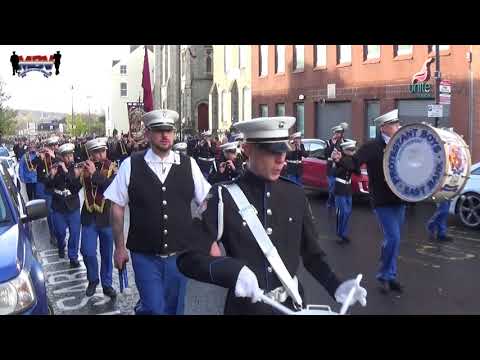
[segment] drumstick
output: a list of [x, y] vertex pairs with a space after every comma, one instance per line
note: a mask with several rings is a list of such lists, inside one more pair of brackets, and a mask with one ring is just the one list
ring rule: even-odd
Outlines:
[[288, 315], [295, 315], [295, 312], [291, 310], [283, 305], [274, 300], [273, 300], [264, 294], [263, 293], [260, 297], [261, 301], [275, 308], [281, 312]]

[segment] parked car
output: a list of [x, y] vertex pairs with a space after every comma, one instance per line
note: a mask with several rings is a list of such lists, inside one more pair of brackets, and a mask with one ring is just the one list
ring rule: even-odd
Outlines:
[[48, 301], [44, 273], [38, 256], [32, 231], [31, 221], [46, 217], [48, 212], [45, 200], [33, 200], [25, 204], [4, 162], [0, 166], [0, 315], [13, 314], [25, 314], [44, 315], [53, 313]]
[[458, 216], [463, 225], [470, 228], [480, 228], [480, 162], [473, 165], [471, 169], [471, 175], [464, 188], [459, 195], [452, 199], [449, 213]]
[[[327, 145], [326, 141], [319, 139], [301, 139], [309, 156], [303, 160], [303, 176], [302, 178], [304, 186], [307, 189], [319, 191], [328, 191], [327, 166], [327, 157], [325, 153]], [[359, 195], [363, 196], [368, 195], [368, 174], [366, 169], [366, 165], [361, 165], [361, 174], [352, 174], [352, 191], [354, 195]]]

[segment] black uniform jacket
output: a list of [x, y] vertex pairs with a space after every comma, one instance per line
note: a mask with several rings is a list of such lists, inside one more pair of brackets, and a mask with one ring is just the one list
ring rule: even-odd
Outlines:
[[336, 167], [334, 168], [335, 172], [335, 177], [350, 183], [349, 184], [345, 184], [341, 182], [336, 180], [335, 184], [334, 193], [336, 195], [348, 196], [352, 194], [351, 176], [353, 172], [359, 173], [359, 169], [357, 168], [355, 163], [352, 157], [344, 154], [340, 160], [340, 161], [336, 162]]
[[[307, 157], [308, 155], [303, 144], [301, 144], [299, 149], [297, 150], [295, 149], [291, 151], [287, 152], [286, 157], [287, 166], [286, 167], [286, 173], [291, 175], [298, 176], [302, 176], [303, 169], [302, 164], [301, 162], [297, 164], [289, 162], [290, 161], [302, 161], [302, 157]], [[291, 145], [294, 146], [296, 145]]]
[[327, 142], [327, 146], [325, 150], [325, 154], [327, 158], [327, 176], [335, 176], [335, 169], [336, 165], [331, 158], [331, 155], [334, 149], [337, 149], [338, 151], [342, 151], [341, 150], [340, 144], [344, 142], [343, 136], [341, 139], [339, 139], [335, 144], [330, 138]]
[[[195, 223], [196, 239], [191, 239], [202, 244], [205, 250], [189, 250], [179, 255], [177, 261], [180, 271], [189, 277], [200, 281], [215, 284], [229, 289], [225, 306], [225, 314], [273, 314], [277, 312], [268, 305], [261, 303], [252, 304], [250, 298], [239, 298], [235, 296], [235, 287], [238, 275], [243, 266], [247, 266], [256, 274], [260, 288], [268, 292], [282, 285], [264, 255], [248, 227], [239, 214], [238, 209], [226, 188], [221, 189], [224, 206], [224, 230], [220, 240], [224, 246], [227, 256], [223, 257], [214, 257], [209, 255], [210, 246], [217, 239], [218, 209], [218, 185], [214, 185], [207, 198], [206, 209], [202, 215], [202, 220]], [[259, 218], [267, 232], [271, 231], [270, 238], [277, 249], [285, 265], [292, 277], [297, 274], [301, 260], [308, 271], [325, 287], [332, 297], [340, 282], [326, 261], [326, 256], [321, 247], [310, 206], [302, 188], [295, 184], [282, 178], [275, 182], [267, 181], [248, 171], [234, 182], [242, 189], [249, 201], [257, 209]]]
[[66, 189], [70, 190], [71, 194], [70, 196], [64, 196], [53, 192], [52, 199], [52, 206], [53, 210], [62, 213], [66, 213], [80, 208], [79, 192], [82, 186], [79, 178], [76, 178], [74, 172], [74, 164], [72, 163], [67, 167], [68, 173], [63, 172], [63, 168], [59, 167], [57, 173], [53, 179], [49, 176], [47, 179], [47, 186], [55, 190], [62, 191]]
[[366, 163], [367, 167], [369, 182], [369, 190], [371, 203], [374, 208], [384, 206], [398, 205], [403, 203], [402, 200], [393, 193], [386, 182], [383, 167], [383, 160], [386, 144], [381, 134], [379, 134], [376, 139], [369, 141], [360, 147], [356, 154], [353, 157], [356, 167], [359, 167], [361, 164]]

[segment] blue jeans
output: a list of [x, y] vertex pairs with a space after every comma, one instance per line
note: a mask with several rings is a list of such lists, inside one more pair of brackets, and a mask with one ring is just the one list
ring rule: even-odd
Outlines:
[[78, 258], [79, 247], [80, 229], [80, 209], [77, 209], [70, 212], [63, 213], [56, 211], [54, 214], [54, 220], [57, 238], [58, 249], [64, 249], [66, 240], [66, 232], [67, 226], [69, 230], [68, 251], [68, 256], [70, 260], [77, 260]]
[[286, 177], [291, 180], [297, 184], [303, 187], [302, 176], [293, 175], [291, 174], [287, 174]]
[[380, 224], [384, 237], [381, 254], [381, 262], [379, 270], [376, 277], [379, 279], [388, 281], [391, 280], [395, 280], [397, 275], [397, 258], [399, 253], [401, 234], [401, 228], [404, 222], [405, 216], [405, 205], [395, 205], [391, 206], [383, 206], [375, 208], [374, 211]]
[[136, 252], [131, 252], [132, 264], [135, 275], [135, 281], [140, 296], [140, 300], [135, 307], [135, 313], [139, 315], [182, 315], [184, 311], [185, 295], [187, 280], [185, 276], [179, 272], [176, 262], [176, 256], [172, 256], [167, 258], [162, 258], [158, 256], [144, 254]]
[[446, 236], [447, 228], [447, 221], [449, 213], [450, 204], [450, 200], [446, 200], [436, 204], [437, 208], [431, 219], [428, 221], [427, 226], [428, 231], [433, 234], [435, 233], [435, 229], [439, 232], [437, 234], [440, 239]]
[[48, 209], [47, 222], [49, 227], [50, 235], [54, 237], [57, 237], [55, 228], [54, 217], [54, 211], [52, 208], [52, 194], [47, 192], [46, 191], [45, 186], [46, 185], [41, 182], [37, 182], [36, 185], [36, 196], [38, 199], [42, 199], [46, 201], [47, 209]]
[[336, 232], [338, 236], [342, 238], [347, 236], [349, 218], [350, 218], [352, 211], [352, 195], [335, 195], [335, 201], [337, 220], [337, 225]]
[[334, 193], [335, 183], [335, 176], [328, 176], [328, 192], [327, 207], [330, 208], [334, 208], [335, 206], [335, 197]]
[[100, 246], [99, 245], [101, 261], [100, 276], [102, 287], [112, 287], [113, 255], [113, 233], [111, 227], [99, 227], [94, 223], [87, 225], [82, 225], [81, 248], [80, 250], [87, 270], [87, 278], [89, 282], [99, 282], [99, 276], [97, 256], [97, 238], [99, 238]]

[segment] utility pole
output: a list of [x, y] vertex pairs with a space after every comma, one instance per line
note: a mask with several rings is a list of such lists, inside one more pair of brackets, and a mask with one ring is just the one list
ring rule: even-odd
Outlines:
[[[438, 106], [440, 102], [440, 94], [439, 94], [441, 78], [440, 65], [440, 54], [439, 45], [435, 45], [435, 62], [436, 66], [435, 70], [435, 102]], [[438, 127], [439, 118], [435, 116], [435, 127]]]
[[182, 114], [181, 93], [181, 45], [177, 45], [178, 61], [177, 59], [178, 72], [177, 70], [178, 91], [178, 96], [177, 98], [178, 106], [179, 112], [178, 110], [179, 116], [179, 129], [180, 141], [182, 141], [183, 140], [182, 135]]

